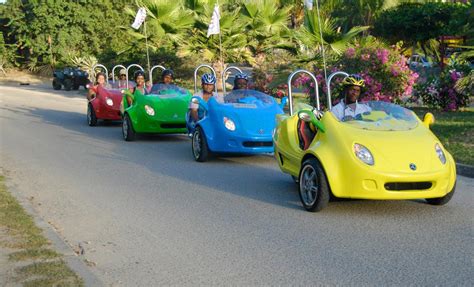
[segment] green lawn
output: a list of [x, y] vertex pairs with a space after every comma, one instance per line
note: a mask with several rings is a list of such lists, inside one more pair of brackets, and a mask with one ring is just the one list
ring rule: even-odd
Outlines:
[[435, 122], [431, 129], [440, 140], [445, 147], [453, 156], [456, 162], [465, 164], [474, 165], [474, 108], [471, 107], [457, 112], [451, 112], [431, 111], [426, 108], [415, 108], [413, 109], [422, 120], [424, 114], [429, 111], [433, 113], [435, 117]]

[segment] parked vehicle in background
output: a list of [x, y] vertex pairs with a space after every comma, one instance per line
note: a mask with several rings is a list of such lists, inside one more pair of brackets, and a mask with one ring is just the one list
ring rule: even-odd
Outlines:
[[66, 91], [72, 90], [70, 89], [78, 90], [81, 85], [86, 89], [86, 85], [90, 82], [88, 78], [88, 73], [78, 68], [67, 67], [61, 70], [57, 70], [53, 72], [53, 80], [52, 85], [55, 90], [60, 90], [63, 86]]
[[429, 62], [427, 58], [417, 54], [413, 54], [407, 61], [408, 66], [413, 69], [418, 68], [430, 68], [434, 65], [430, 62]]

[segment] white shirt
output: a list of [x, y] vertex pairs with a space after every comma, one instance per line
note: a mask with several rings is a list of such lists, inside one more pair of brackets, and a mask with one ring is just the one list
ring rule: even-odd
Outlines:
[[[222, 103], [224, 103], [224, 97], [215, 92], [212, 93], [212, 98], [214, 98], [217, 102]], [[192, 100], [189, 104], [189, 109], [198, 109], [200, 105], [192, 103]], [[192, 96], [194, 97], [198, 97], [202, 99], [203, 99], [203, 93], [202, 91]]]
[[341, 122], [345, 117], [349, 116], [354, 118], [355, 117], [359, 114], [372, 111], [371, 110], [371, 109], [368, 105], [364, 104], [359, 104], [356, 100], [355, 106], [355, 110], [354, 108], [353, 110], [354, 104], [346, 105], [344, 100], [341, 100], [338, 104], [331, 109], [331, 111]]

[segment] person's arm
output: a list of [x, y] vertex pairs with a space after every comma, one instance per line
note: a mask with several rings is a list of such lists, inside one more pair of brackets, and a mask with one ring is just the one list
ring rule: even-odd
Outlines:
[[193, 120], [193, 121], [197, 122], [199, 120], [198, 113], [197, 109], [190, 109], [190, 114]]
[[88, 90], [87, 97], [88, 101], [90, 101], [95, 98], [96, 94], [92, 88], [89, 88]]

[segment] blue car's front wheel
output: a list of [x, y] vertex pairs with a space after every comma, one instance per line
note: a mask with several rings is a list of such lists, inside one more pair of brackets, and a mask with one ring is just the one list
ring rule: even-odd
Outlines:
[[196, 161], [200, 162], [204, 162], [207, 161], [209, 156], [210, 152], [207, 145], [207, 141], [204, 133], [201, 127], [199, 125], [195, 130], [192, 137], [192, 152], [194, 157]]

